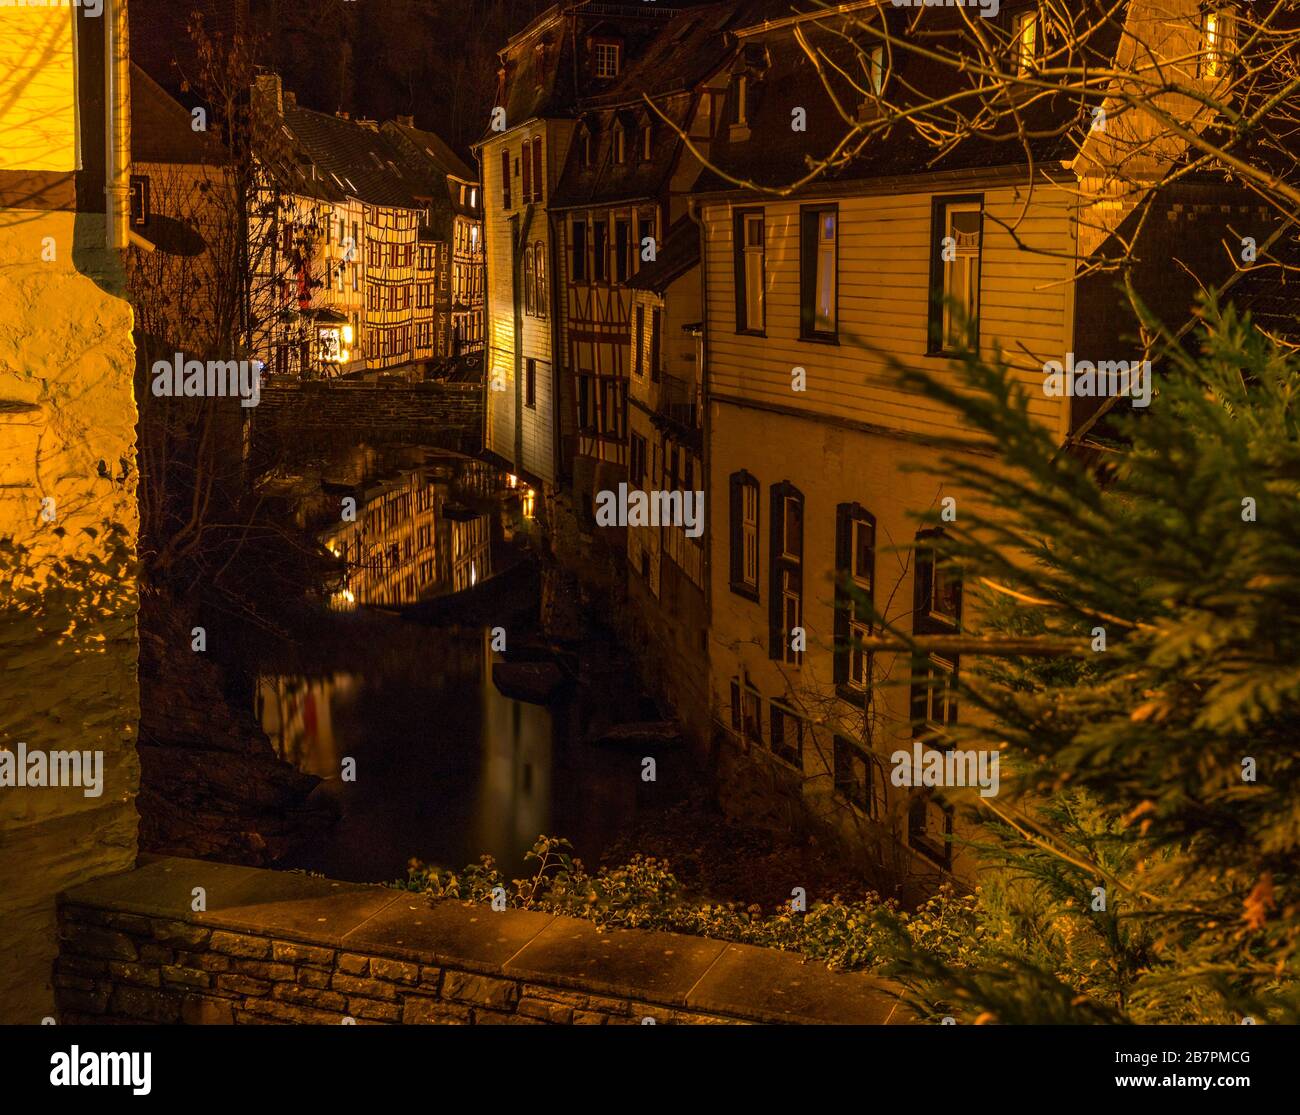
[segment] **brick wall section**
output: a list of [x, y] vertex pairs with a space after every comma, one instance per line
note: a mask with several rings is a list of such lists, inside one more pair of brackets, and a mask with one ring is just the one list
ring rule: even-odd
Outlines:
[[483, 417], [483, 385], [434, 382], [411, 384], [327, 382], [311, 382], [274, 384], [263, 387], [258, 405], [252, 409], [254, 451], [274, 451], [277, 446], [296, 444], [315, 435], [336, 435], [343, 431], [373, 444], [419, 442], [466, 453], [477, 453], [482, 447]]
[[[60, 907], [60, 951], [54, 977], [61, 1021], [66, 1023], [297, 1024], [524, 1024], [734, 1024], [768, 1022], [897, 1022], [894, 997], [886, 986], [860, 974], [834, 973], [790, 954], [669, 934], [622, 930], [599, 934], [589, 923], [526, 911], [497, 911], [448, 901], [432, 905], [423, 896], [284, 873], [158, 857], [134, 872], [95, 881], [64, 895]], [[208, 910], [190, 913], [196, 886], [202, 888]]]

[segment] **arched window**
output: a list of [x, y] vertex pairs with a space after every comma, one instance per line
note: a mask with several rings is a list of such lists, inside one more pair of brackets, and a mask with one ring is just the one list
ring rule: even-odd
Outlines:
[[548, 295], [544, 249], [542, 241], [536, 241], [533, 250], [534, 258], [535, 294], [534, 302], [536, 315], [543, 318], [547, 316], [548, 308]]
[[533, 255], [531, 251], [526, 251], [523, 260], [523, 277], [524, 309], [526, 313], [532, 315], [535, 311], [534, 306], [535, 300]]

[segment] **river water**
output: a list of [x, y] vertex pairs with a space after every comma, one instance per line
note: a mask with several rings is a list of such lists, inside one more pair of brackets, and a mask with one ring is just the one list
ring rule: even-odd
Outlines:
[[492, 682], [493, 634], [485, 624], [454, 626], [402, 613], [405, 608], [467, 592], [484, 594], [518, 557], [519, 540], [531, 529], [535, 495], [518, 480], [471, 459], [426, 449], [384, 451], [351, 447], [301, 462], [262, 481], [263, 494], [277, 503], [281, 514], [346, 562], [346, 570], [323, 594], [321, 609], [373, 613], [327, 626], [292, 671], [272, 662], [257, 672], [254, 712], [281, 758], [324, 780], [318, 794], [333, 799], [339, 819], [326, 836], [296, 850], [285, 864], [343, 879], [378, 882], [401, 877], [412, 858], [458, 868], [490, 853], [509, 878], [526, 872], [524, 854], [540, 834], [566, 836], [590, 866], [641, 807], [670, 789], [641, 781], [641, 757], [583, 742], [593, 710], [571, 697], [549, 707], [504, 697]]

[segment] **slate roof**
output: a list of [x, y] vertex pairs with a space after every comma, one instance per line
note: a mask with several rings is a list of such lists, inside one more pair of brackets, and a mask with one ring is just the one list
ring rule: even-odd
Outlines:
[[1300, 228], [1293, 225], [1266, 254], [1261, 253], [1260, 262], [1269, 261], [1277, 266], [1261, 266], [1238, 274], [1229, 284], [1222, 298], [1223, 303], [1234, 302], [1240, 311], [1248, 312], [1259, 327], [1287, 344], [1300, 345]]
[[477, 206], [460, 202], [460, 184], [448, 181], [448, 176], [477, 184], [479, 176], [437, 134], [395, 122], [386, 122], [381, 129], [398, 153], [399, 157], [419, 178], [432, 184], [438, 182], [443, 184], [443, 191], [436, 195], [440, 207], [470, 217], [481, 217], [481, 195]]
[[[810, 161], [829, 157], [847, 130], [817, 70], [788, 29], [761, 30], [764, 21], [783, 19], [796, 6], [804, 11], [819, 10], [815, 0], [751, 0], [732, 29], [761, 29], [740, 38], [751, 62], [766, 48], [766, 65], [759, 63], [750, 70], [748, 111], [749, 137], [732, 140], [727, 122], [722, 125], [710, 151], [710, 161], [731, 176], [765, 187], [785, 186], [807, 174]], [[1072, 159], [1091, 122], [1090, 103], [1075, 95], [1055, 94], [1033, 102], [1022, 110], [1018, 135], [1009, 122], [996, 134], [969, 136], [941, 149], [924, 140], [907, 122], [896, 123], [888, 133], [874, 135], [818, 178], [820, 184], [943, 170], [964, 170]], [[885, 98], [912, 103], [954, 95], [973, 87], [974, 78], [949, 64], [937, 63], [898, 47], [891, 58]], [[962, 12], [954, 8], [918, 8], [885, 6], [881, 10], [893, 37], [934, 50], [952, 49], [966, 32]], [[855, 36], [860, 43], [873, 43], [875, 38], [836, 17], [800, 25], [813, 50], [821, 50], [861, 85], [866, 84], [863, 60], [843, 35]], [[1075, 65], [1109, 66], [1122, 33], [1123, 4], [1114, 18], [1097, 18]], [[854, 112], [863, 98], [844, 76], [826, 67], [827, 81], [844, 107]], [[694, 187], [698, 193], [738, 189], [725, 176], [705, 168]], [[1011, 17], [1030, 0], [1006, 0], [994, 22], [1005, 37]], [[806, 110], [806, 132], [792, 129], [792, 110], [800, 106]], [[1100, 11], [1106, 0], [1081, 0], [1085, 10]], [[729, 122], [735, 109], [729, 96], [723, 118]], [[875, 17], [870, 10], [849, 16], [860, 21]]]
[[675, 280], [689, 271], [699, 263], [700, 258], [699, 227], [689, 216], [682, 216], [671, 225], [654, 262], [643, 264], [638, 272], [629, 278], [624, 285], [628, 288], [649, 290], [662, 295]]
[[429, 199], [442, 195], [445, 185], [417, 172], [390, 138], [373, 123], [355, 121], [310, 110], [291, 103], [286, 99], [284, 106], [284, 124], [300, 149], [342, 192], [369, 204], [407, 208], [426, 208]]
[[[603, 96], [625, 83], [629, 68], [655, 46], [665, 25], [684, 9], [701, 7], [697, 0], [680, 0], [665, 6], [643, 0], [604, 0], [594, 3], [582, 0], [557, 4], [545, 11], [511, 39], [500, 56], [507, 69], [505, 89], [498, 91], [498, 103], [505, 108], [508, 127], [535, 118], [577, 116], [585, 100]], [[624, 71], [614, 79], [598, 79], [589, 68], [575, 64], [574, 39], [584, 42], [589, 35], [615, 35], [624, 45]]]
[[[567, 160], [551, 199], [552, 209], [661, 198], [677, 165], [683, 144], [674, 128], [685, 130], [693, 113], [697, 86], [723, 64], [733, 49], [726, 33], [744, 6], [733, 2], [696, 7], [674, 14], [640, 57], [631, 60], [619, 79], [602, 92], [579, 102], [579, 132], [569, 148]], [[624, 128], [626, 157], [620, 164], [614, 158], [616, 124]], [[651, 159], [642, 158], [641, 131], [648, 126], [651, 131]], [[584, 134], [591, 132], [594, 154], [590, 165], [586, 165]], [[648, 95], [659, 112], [645, 103]]]

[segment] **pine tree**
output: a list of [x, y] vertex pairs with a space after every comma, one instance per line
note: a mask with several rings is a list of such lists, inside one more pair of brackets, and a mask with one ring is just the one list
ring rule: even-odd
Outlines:
[[1196, 352], [1175, 350], [1159, 374], [1151, 406], [1115, 418], [1119, 442], [1092, 458], [1066, 450], [1029, 414], [1027, 397], [1002, 361], [967, 357], [958, 383], [901, 369], [910, 385], [959, 410], [997, 449], [986, 465], [951, 454], [941, 464], [946, 477], [982, 495], [987, 505], [948, 527], [948, 550], [960, 562], [980, 633], [1072, 639], [1081, 652], [1070, 656], [981, 658], [962, 684], [963, 712], [955, 747], [1001, 749], [1002, 791], [996, 799], [966, 798], [962, 806], [980, 813], [979, 853], [988, 866], [974, 911], [983, 945], [978, 965], [959, 968], [899, 941], [898, 977], [924, 1012], [970, 1022], [1223, 1022], [1300, 1020], [1297, 944], [1300, 922], [1300, 436], [1300, 364], [1235, 314], [1204, 305]]

